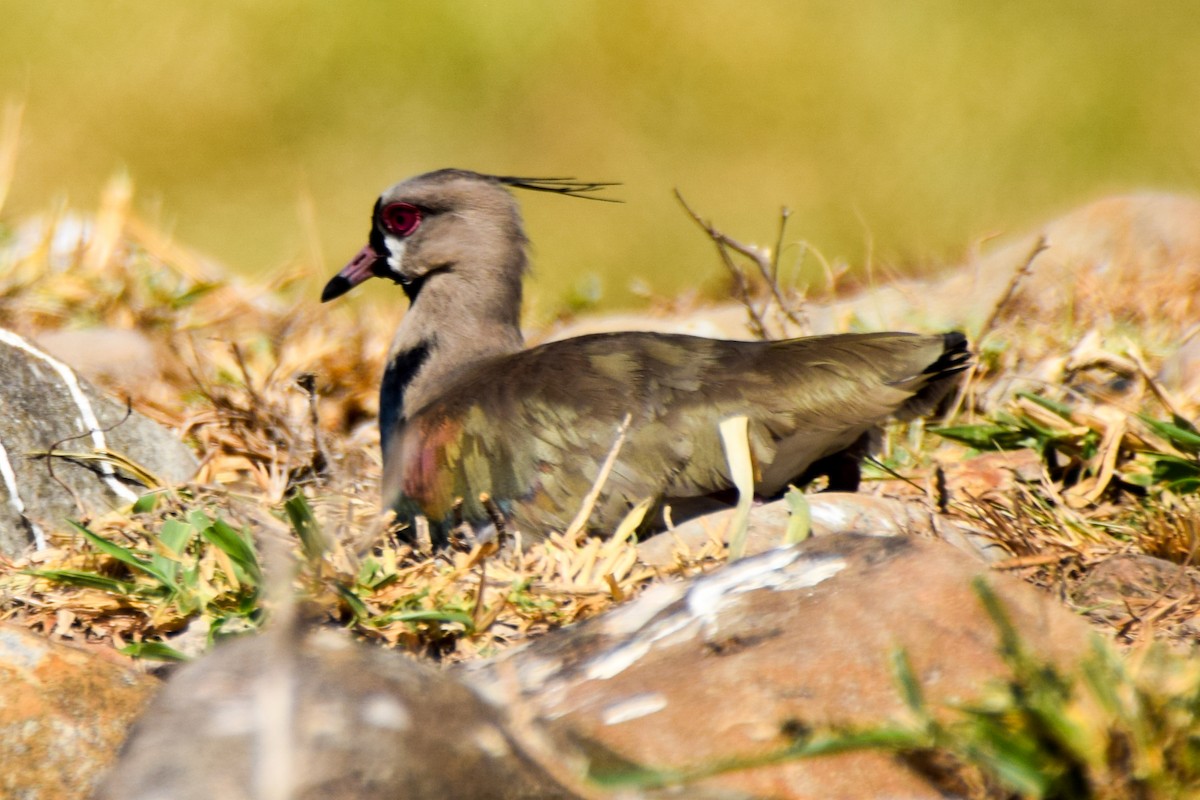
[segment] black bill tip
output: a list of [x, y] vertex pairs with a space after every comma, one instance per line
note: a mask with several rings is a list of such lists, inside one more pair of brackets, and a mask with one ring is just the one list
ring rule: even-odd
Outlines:
[[321, 295], [321, 302], [327, 302], [341, 296], [354, 287], [355, 283], [352, 280], [340, 274], [334, 276], [325, 286]]

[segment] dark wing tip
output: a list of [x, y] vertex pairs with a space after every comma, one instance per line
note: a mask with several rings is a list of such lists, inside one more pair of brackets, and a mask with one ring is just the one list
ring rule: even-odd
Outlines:
[[952, 331], [941, 335], [943, 346], [942, 353], [921, 372], [926, 376], [926, 383], [906, 402], [896, 412], [895, 417], [904, 420], [944, 412], [953, 395], [952, 388], [958, 384], [960, 375], [970, 367], [972, 355], [967, 338], [962, 332]]
[[502, 184], [516, 188], [559, 194], [604, 202], [623, 202], [615, 198], [594, 196], [594, 193], [602, 191], [608, 188], [622, 185], [617, 182], [593, 182], [579, 181], [573, 178], [537, 178], [510, 176], [491, 176]]
[[972, 354], [969, 348], [969, 343], [965, 334], [959, 331], [951, 331], [942, 334], [943, 344], [943, 352], [936, 360], [923, 370], [924, 374], [940, 376], [948, 376], [964, 371], [970, 366]]

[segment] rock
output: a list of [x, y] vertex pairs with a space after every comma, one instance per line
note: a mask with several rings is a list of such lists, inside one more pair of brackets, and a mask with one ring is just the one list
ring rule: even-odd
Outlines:
[[[821, 537], [845, 533], [855, 533], [877, 536], [922, 536], [942, 539], [977, 557], [992, 561], [1007, 557], [1009, 553], [995, 543], [993, 539], [963, 524], [932, 511], [920, 502], [899, 500], [856, 493], [823, 492], [806, 495], [811, 515], [811, 535]], [[730, 509], [706, 514], [689, 520], [664, 533], [649, 538], [638, 545], [639, 559], [650, 566], [666, 566], [673, 563], [675, 550], [696, 551], [713, 538], [723, 541], [735, 512]], [[746, 554], [751, 555], [780, 546], [790, 515], [786, 501], [780, 500], [753, 506], [750, 513], [746, 541]]]
[[1171, 325], [1180, 333], [1200, 319], [1200, 199], [1179, 195], [1147, 192], [1104, 198], [1070, 212], [1036, 232], [1001, 247], [980, 259], [977, 266], [981, 275], [993, 275], [987, 291], [998, 299], [1040, 235], [1045, 236], [1048, 247], [1037, 259], [1001, 315], [1001, 320], [1068, 319], [1080, 331], [1114, 324]]
[[136, 726], [118, 762], [94, 796], [95, 800], [212, 800], [259, 800], [267, 796], [302, 800], [487, 799], [556, 800], [576, 797], [533, 761], [501, 720], [501, 715], [452, 678], [394, 652], [353, 642], [341, 634], [327, 630], [308, 633], [297, 642], [275, 632], [232, 641], [179, 670]]
[[[869, 726], [903, 716], [890, 658], [895, 647], [904, 647], [933, 709], [978, 698], [987, 680], [1005, 675], [994, 630], [970, 585], [985, 569], [972, 557], [938, 541], [842, 534], [761, 553], [687, 582], [657, 584], [627, 606], [544, 637], [519, 650], [440, 673], [388, 650], [362, 645], [328, 629], [292, 638], [278, 630], [228, 643], [177, 672], [134, 729], [118, 764], [102, 783], [95, 800], [174, 798], [253, 798], [257, 786], [284, 787], [292, 798], [572, 798], [601, 796], [596, 787], [580, 783], [589, 759], [594, 777], [628, 766], [685, 769], [779, 752], [797, 732], [830, 725]], [[858, 752], [725, 772], [670, 794], [633, 790], [622, 797], [790, 798], [943, 797], [921, 768], [887, 752]], [[1030, 649], [1063, 666], [1085, 651], [1085, 624], [1029, 587], [1003, 575], [986, 575]]]
[[[1000, 316], [999, 322], [1031, 319], [1069, 320], [1081, 332], [1094, 325], [1109, 326], [1115, 321], [1171, 326], [1180, 336], [1200, 318], [1200, 199], [1189, 196], [1147, 192], [1104, 198], [1081, 207], [1026, 234], [1010, 238], [955, 269], [933, 277], [891, 281], [836, 298], [815, 297], [802, 308], [807, 327], [777, 326], [772, 335], [824, 334], [856, 329], [978, 330], [1003, 297], [1039, 237], [1045, 235], [1049, 248], [1038, 256]], [[599, 331], [644, 329], [748, 339], [746, 310], [737, 304], [724, 304], [666, 318], [618, 315], [581, 318], [553, 332], [551, 339]]]
[[41, 332], [36, 337], [36, 345], [52, 356], [67, 364], [87, 380], [107, 386], [117, 386], [127, 391], [135, 389], [139, 384], [160, 378], [162, 371], [157, 348], [144, 332], [134, 329], [100, 328], [68, 329]]
[[188, 480], [198, 465], [191, 451], [169, 431], [138, 413], [127, 413], [126, 405], [105, 397], [63, 363], [9, 331], [0, 329], [0, 406], [6, 410], [0, 418], [0, 487], [4, 502], [0, 503], [0, 554], [16, 555], [31, 544], [41, 550], [47, 532], [62, 528], [64, 520], [92, 512], [102, 512], [135, 500], [144, 487], [130, 474], [103, 461], [38, 457], [49, 450], [87, 455], [106, 448], [142, 466], [159, 479], [172, 484]]
[[1167, 390], [1181, 397], [1193, 397], [1200, 396], [1200, 334], [1199, 329], [1173, 353], [1164, 360], [1157, 377]]
[[1029, 447], [1015, 450], [980, 454], [966, 459], [944, 464], [943, 468], [948, 491], [952, 499], [969, 500], [997, 494], [1002, 495], [1010, 493], [1017, 485], [1038, 483], [1042, 478], [1045, 471], [1043, 456]]
[[869, 329], [898, 326], [906, 321], [923, 321], [931, 328], [946, 326], [977, 330], [1005, 296], [1039, 237], [1045, 236], [1047, 249], [1038, 255], [999, 314], [997, 322], [1024, 325], [1031, 319], [1067, 322], [1080, 333], [1095, 327], [1110, 329], [1114, 323], [1141, 324], [1182, 334], [1200, 318], [1200, 198], [1164, 193], [1144, 192], [1103, 198], [1078, 208], [1022, 236], [1012, 237], [937, 279], [896, 282], [831, 305], [827, 313], [832, 320], [851, 316]]
[[[1144, 554], [1127, 553], [1111, 556], [1092, 567], [1070, 594], [1075, 605], [1093, 619], [1121, 629], [1142, 621], [1166, 628], [1173, 637], [1191, 645], [1200, 635], [1200, 629], [1194, 616], [1196, 598], [1200, 596], [1200, 574], [1197, 570]], [[1181, 605], [1187, 619], [1177, 622], [1168, 619], [1159, 619], [1160, 613]]]
[[[687, 582], [657, 584], [631, 603], [483, 663], [462, 665], [458, 673], [493, 703], [544, 717], [551, 727], [595, 743], [632, 762], [649, 767], [680, 769], [776, 753], [793, 741], [790, 733], [829, 725], [868, 726], [903, 717], [903, 707], [889, 659], [897, 646], [906, 650], [932, 709], [978, 698], [987, 681], [1007, 673], [997, 653], [997, 633], [970, 584], [980, 574], [993, 586], [1029, 649], [1065, 666], [1086, 650], [1087, 625], [1032, 588], [1006, 576], [988, 573], [978, 560], [941, 542], [909, 537], [845, 535], [816, 537], [798, 546], [767, 551]], [[884, 752], [857, 752], [731, 771], [703, 781], [699, 786], [774, 798], [939, 798], [945, 796], [905, 760]]]
[[985, 452], [964, 458], [961, 450], [935, 455], [937, 473], [931, 468], [904, 469], [904, 478], [888, 478], [870, 481], [870, 489], [885, 497], [928, 502], [940, 492], [944, 493], [942, 499], [945, 504], [957, 501], [969, 503], [973, 500], [986, 497], [1007, 497], [1019, 486], [1040, 483], [1045, 473], [1045, 462], [1041, 454], [1030, 447], [1016, 450]]
[[159, 681], [92, 653], [51, 641], [12, 623], [0, 623], [0, 765], [0, 797], [34, 800], [73, 800], [86, 796], [101, 773], [111, 764], [131, 722], [157, 689]]

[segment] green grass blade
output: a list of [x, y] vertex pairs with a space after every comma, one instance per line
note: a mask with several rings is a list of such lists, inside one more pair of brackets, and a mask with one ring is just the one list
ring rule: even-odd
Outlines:
[[301, 542], [304, 555], [311, 561], [319, 560], [328, 550], [328, 546], [319, 523], [314, 514], [306, 498], [302, 494], [294, 493], [284, 503], [284, 509], [291, 525]]
[[163, 570], [151, 560], [144, 560], [136, 556], [132, 551], [108, 541], [89, 530], [85, 525], [73, 520], [67, 520], [68, 524], [81, 534], [90, 543], [97, 549], [118, 561], [136, 570], [155, 578], [167, 588], [174, 590], [178, 588], [173, 572]]
[[1026, 399], [1050, 411], [1060, 417], [1069, 422], [1073, 422], [1073, 411], [1068, 405], [1054, 401], [1039, 395], [1023, 391], [1018, 391], [1015, 396]]
[[159, 540], [171, 551], [176, 554], [182, 554], [196, 531], [192, 525], [181, 520], [169, 519], [164, 521], [158, 536]]
[[150, 641], [152, 642], [140, 642], [132, 643], [120, 649], [121, 653], [134, 657], [154, 660], [183, 662], [190, 660], [188, 656], [164, 643]]
[[789, 510], [789, 518], [785, 531], [784, 544], [792, 544], [804, 541], [811, 535], [811, 508], [805, 494], [794, 486], [789, 486], [784, 498]]
[[144, 590], [136, 584], [111, 578], [94, 573], [67, 569], [48, 569], [44, 570], [26, 570], [21, 573], [61, 583], [108, 592], [117, 595], [140, 595], [145, 594]]
[[988, 424], [952, 426], [929, 428], [930, 432], [980, 451], [1009, 450], [1027, 446], [1029, 437], [1027, 433], [1004, 425]]
[[416, 611], [396, 612], [382, 615], [371, 620], [372, 625], [385, 625], [397, 622], [428, 622], [457, 623], [462, 625], [470, 631], [474, 623], [472, 616], [462, 612], [443, 610], [420, 610]]
[[1005, 784], [1025, 796], [1045, 797], [1052, 781], [1031, 741], [1018, 734], [1011, 733], [996, 724], [980, 728], [978, 736], [983, 745], [975, 745], [981, 749], [973, 754], [978, 762], [986, 766]]
[[[218, 518], [206, 527], [198, 527], [202, 536], [229, 556], [235, 567], [244, 574], [237, 576], [240, 581], [254, 585], [261, 584], [262, 573], [259, 563], [248, 534], [243, 534], [222, 520]], [[196, 514], [200, 518], [207, 519], [203, 514]]]
[[333, 587], [337, 593], [347, 604], [351, 609], [357, 620], [364, 621], [369, 620], [372, 614], [362, 599], [351, 589], [340, 582], [334, 582]]
[[166, 495], [166, 491], [159, 489], [150, 491], [142, 494], [134, 504], [132, 508], [134, 513], [146, 513], [154, 510], [157, 505], [160, 498]]
[[179, 520], [169, 519], [164, 522], [158, 534], [158, 541], [167, 553], [156, 553], [151, 555], [150, 562], [163, 573], [171, 575], [171, 586], [180, 588], [180, 576], [182, 569], [181, 559], [195, 530], [191, 525]]
[[911, 662], [906, 651], [902, 648], [898, 648], [893, 651], [891, 656], [893, 676], [901, 690], [902, 699], [909, 710], [923, 718], [927, 715], [922, 689], [913, 670]]
[[1156, 420], [1143, 415], [1138, 415], [1138, 418], [1160, 436], [1166, 439], [1181, 452], [1193, 455], [1200, 454], [1200, 434], [1192, 424], [1186, 420], [1176, 417], [1173, 423]]

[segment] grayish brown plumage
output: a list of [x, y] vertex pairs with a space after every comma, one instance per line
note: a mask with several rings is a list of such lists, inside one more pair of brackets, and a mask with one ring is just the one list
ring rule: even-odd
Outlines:
[[457, 516], [479, 529], [491, 522], [479, 496], [486, 492], [527, 536], [565, 529], [597, 477], [627, 414], [629, 429], [588, 523], [591, 530], [608, 534], [634, 505], [647, 497], [685, 513], [733, 487], [717, 425], [735, 414], [748, 417], [757, 493], [766, 497], [825, 473], [836, 488], [857, 487], [857, 462], [880, 424], [889, 417], [910, 418], [931, 412], [970, 360], [965, 338], [957, 333], [926, 335], [903, 333], [846, 334], [771, 342], [743, 342], [638, 332], [584, 336], [525, 349], [519, 323], [527, 241], [517, 206], [506, 185], [572, 194], [594, 191], [606, 184], [499, 177], [444, 169], [409, 179], [387, 190], [375, 205], [369, 244], [327, 285], [322, 300], [333, 299], [373, 275], [401, 283], [411, 303], [393, 342], [382, 386], [380, 422], [385, 461], [383, 502], [407, 519], [423, 513], [440, 540]]

